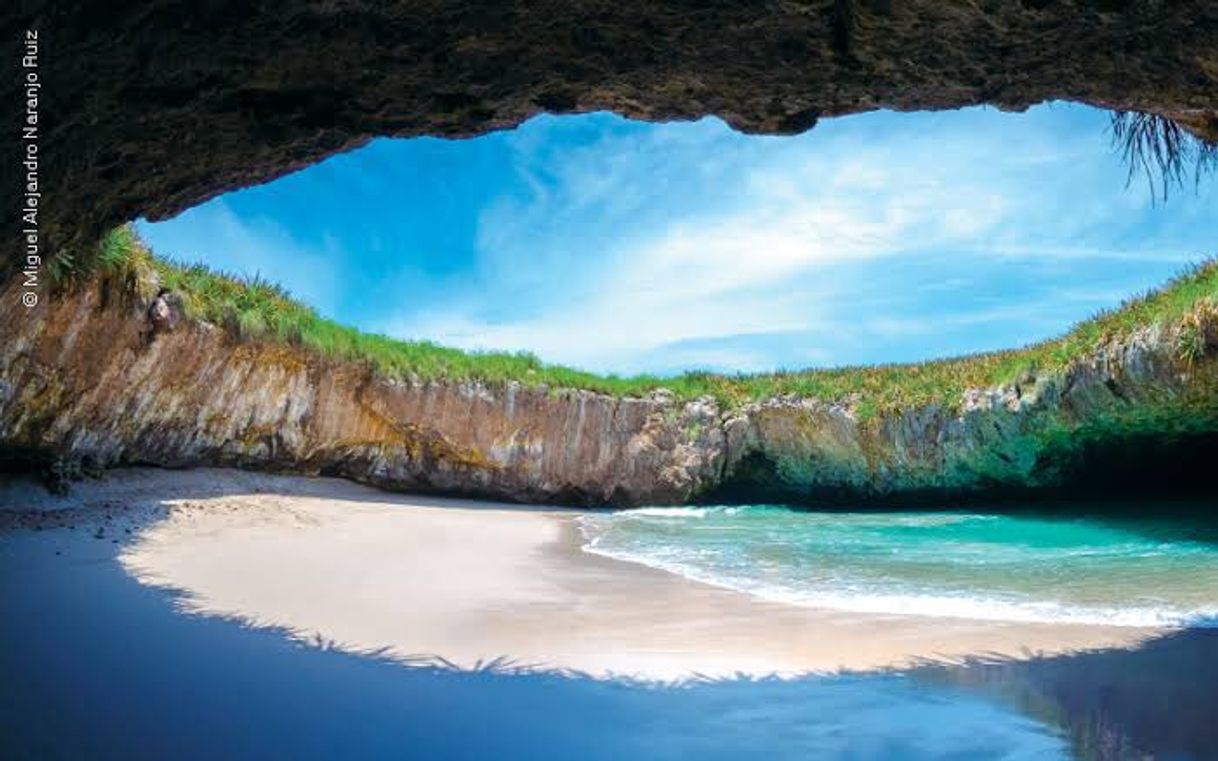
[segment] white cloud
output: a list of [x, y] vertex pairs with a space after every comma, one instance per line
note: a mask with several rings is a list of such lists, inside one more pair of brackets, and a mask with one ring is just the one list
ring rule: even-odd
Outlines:
[[[843, 160], [813, 149], [793, 161], [785, 155], [758, 168], [749, 156], [727, 156], [722, 161], [744, 160], [703, 170], [715, 175], [736, 175], [728, 211], [718, 197], [658, 198], [671, 212], [623, 235], [624, 241], [592, 240], [576, 256], [569, 249], [546, 247], [545, 221], [572, 237], [565, 219], [606, 212], [588, 199], [647, 197], [647, 187], [638, 187], [640, 166], [621, 162], [620, 145], [610, 164], [564, 170], [564, 181], [536, 193], [530, 204], [507, 203], [482, 216], [478, 239], [487, 250], [488, 271], [507, 273], [522, 270], [543, 277], [561, 273], [554, 285], [560, 291], [573, 276], [592, 279], [575, 285], [570, 296], [546, 293], [544, 310], [522, 310], [521, 319], [479, 319], [476, 299], [464, 298], [445, 310], [400, 315], [381, 327], [404, 338], [420, 336], [470, 349], [529, 349], [550, 360], [604, 370], [667, 366], [660, 356], [662, 347], [730, 335], [832, 330], [836, 319], [817, 304], [831, 294], [814, 286], [816, 274], [834, 265], [896, 256], [961, 243], [991, 230], [1006, 220], [1014, 205], [994, 188], [967, 189], [934, 176], [927, 164], [942, 164], [941, 157], [916, 156], [885, 171], [888, 149], [875, 154], [856, 151]], [[681, 350], [686, 365], [725, 366], [722, 349]], [[537, 230], [524, 247], [512, 243]], [[798, 291], [789, 287], [795, 279], [804, 283]], [[686, 146], [696, 153], [707, 146]]]
[[[1196, 259], [1218, 228], [1212, 208], [1215, 192], [1153, 210], [1140, 188], [1124, 189], [1124, 171], [1107, 149], [1103, 114], [1070, 106], [1012, 115], [979, 110], [938, 114], [873, 114], [828, 121], [798, 138], [744, 138], [715, 121], [644, 127], [605, 117], [542, 118], [498, 139], [510, 163], [510, 180], [487, 174], [497, 191], [474, 212], [473, 251], [460, 251], [460, 267], [430, 271], [419, 252], [393, 253], [376, 232], [379, 219], [367, 218], [366, 253], [351, 237], [304, 245], [281, 223], [260, 215], [240, 215], [221, 200], [184, 214], [182, 223], [146, 231], [156, 248], [185, 255], [206, 248], [212, 265], [269, 275], [324, 311], [357, 313], [361, 328], [472, 349], [530, 350], [547, 360], [618, 373], [700, 367], [748, 370], [942, 355], [1045, 336], [1105, 304], [1160, 281], [1183, 262]], [[384, 239], [411, 247], [411, 230], [399, 227]], [[375, 260], [355, 278], [345, 278], [340, 268]], [[451, 224], [446, 216], [423, 223]]]

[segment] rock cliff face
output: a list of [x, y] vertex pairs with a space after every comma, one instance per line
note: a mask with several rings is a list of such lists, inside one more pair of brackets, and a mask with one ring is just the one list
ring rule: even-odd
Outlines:
[[212, 463], [341, 475], [384, 486], [540, 501], [589, 503], [685, 500], [714, 481], [722, 467], [724, 447], [713, 404], [674, 405], [663, 399], [620, 399], [578, 391], [557, 391], [513, 385], [494, 390], [475, 383], [410, 383], [383, 379], [363, 365], [331, 362], [304, 350], [273, 344], [237, 343], [219, 327], [185, 321], [170, 330], [157, 330], [144, 303], [100, 285], [28, 313], [14, 297], [5, 300], [0, 358], [0, 440], [11, 447], [67, 454], [101, 465], [128, 462], [180, 465]]
[[[728, 447], [724, 480], [733, 493], [747, 500], [753, 492], [796, 501], [907, 500], [921, 496], [936, 500], [1051, 493], [1071, 489], [1094, 474], [1082, 472], [1093, 447], [1138, 449], [1150, 441], [1151, 449], [1178, 444], [1172, 437], [1182, 435], [1211, 446], [1206, 436], [1218, 428], [1218, 380], [1211, 360], [1186, 363], [1177, 358], [1178, 330], [1154, 325], [1081, 358], [1061, 374], [1026, 374], [1017, 384], [967, 390], [955, 410], [934, 404], [891, 413], [861, 423], [850, 408], [809, 399], [785, 398], [749, 405], [724, 421]], [[1207, 356], [1218, 354], [1218, 336], [1211, 336]], [[1177, 487], [1165, 476], [1163, 491]], [[1135, 480], [1112, 474], [1112, 481]], [[1146, 459], [1141, 467], [1157, 467]]]
[[[41, 185], [48, 190], [40, 219], [48, 255], [75, 242], [93, 243], [105, 229], [137, 217], [164, 218], [225, 190], [266, 181], [382, 135], [469, 136], [511, 127], [539, 112], [608, 111], [649, 120], [687, 119], [715, 114], [741, 130], [772, 133], [802, 132], [822, 117], [878, 109], [938, 109], [983, 104], [1014, 110], [1055, 98], [1169, 116], [1196, 133], [1218, 138], [1218, 6], [1210, 0], [648, 0], [529, 2], [490, 0], [281, 0], [277, 2], [148, 0], [138, 3], [7, 2], [0, 19], [13, 63], [34, 54], [41, 89], [27, 92], [21, 76], [6, 77], [0, 87], [3, 102], [18, 111], [33, 99], [40, 118]], [[15, 208], [20, 182], [0, 182], [0, 206]], [[26, 29], [39, 33], [33, 43], [24, 42]], [[12, 114], [11, 130], [25, 117]]]
[[506, 385], [497, 389], [471, 382], [414, 383], [384, 379], [362, 364], [335, 362], [290, 345], [237, 341], [220, 328], [188, 320], [175, 321], [119, 284], [103, 281], [27, 311], [8, 293], [0, 302], [0, 445], [13, 452], [106, 466], [131, 462], [165, 465], [218, 464], [344, 476], [390, 488], [485, 496], [521, 501], [591, 504], [671, 504], [723, 496], [815, 501], [836, 496], [863, 499], [924, 493], [969, 494], [996, 487], [1054, 488], [1070, 477], [1071, 452], [1090, 434], [1112, 436], [1159, 410], [1214, 431], [1218, 336], [1206, 336], [1205, 357], [1187, 364], [1176, 358], [1176, 336], [1171, 328], [1149, 328], [1083, 359], [1063, 375], [1028, 376], [1016, 385], [968, 391], [956, 410], [931, 406], [861, 420], [853, 406], [785, 397], [723, 411], [710, 399], [681, 402], [659, 393], [645, 399], [620, 399], [588, 392]]

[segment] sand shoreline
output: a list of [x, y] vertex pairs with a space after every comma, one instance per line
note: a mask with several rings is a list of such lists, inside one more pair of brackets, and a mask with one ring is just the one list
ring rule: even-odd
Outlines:
[[[910, 666], [926, 660], [957, 660], [972, 656], [1018, 657], [1101, 648], [1134, 646], [1162, 633], [1158, 630], [1067, 624], [1012, 623], [820, 610], [765, 601], [654, 569], [585, 552], [576, 519], [582, 512], [393, 494], [339, 480], [266, 475], [219, 469], [183, 471], [131, 469], [99, 482], [83, 482], [68, 499], [55, 498], [27, 485], [0, 488], [0, 509], [6, 542], [33, 528], [65, 533], [65, 551], [103, 539], [119, 544], [117, 559], [140, 582], [175, 591], [176, 603], [187, 611], [284, 629], [300, 639], [358, 652], [373, 652], [410, 662], [442, 662], [465, 670], [495, 662], [503, 666], [576, 671], [594, 676], [670, 680], [694, 676], [783, 675]], [[109, 533], [103, 515], [119, 514], [125, 524]]]

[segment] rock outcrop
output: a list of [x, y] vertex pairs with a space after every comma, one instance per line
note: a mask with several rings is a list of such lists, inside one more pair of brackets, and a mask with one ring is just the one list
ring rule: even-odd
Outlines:
[[972, 496], [1000, 487], [1008, 491], [1054, 489], [1068, 484], [1083, 446], [1165, 426], [1172, 431], [1218, 431], [1218, 330], [1202, 333], [1199, 354], [1181, 359], [1176, 326], [1150, 326], [1078, 360], [1064, 374], [1028, 374], [1012, 385], [970, 390], [952, 407], [933, 405], [863, 418], [855, 405], [787, 396], [723, 410], [710, 398], [681, 402], [662, 392], [640, 399], [509, 383], [498, 388], [475, 382], [416, 382], [386, 379], [362, 363], [334, 361], [292, 345], [237, 340], [223, 328], [177, 317], [171, 293], [141, 299], [134, 288], [104, 279], [26, 311], [9, 292], [0, 297], [0, 447], [29, 457], [101, 467], [132, 462], [172, 466], [216, 464], [343, 476], [389, 488], [539, 502], [590, 504], [672, 504], [720, 497], [812, 502], [830, 499], [901, 499], [917, 494]]
[[[22, 77], [9, 76], [0, 87], [3, 102], [18, 110], [33, 98], [39, 115], [44, 254], [99, 238], [101, 231], [142, 215], [157, 220], [224, 191], [269, 180], [381, 135], [469, 136], [511, 127], [539, 112], [610, 111], [647, 120], [690, 119], [714, 113], [742, 131], [773, 133], [803, 132], [822, 117], [878, 109], [938, 109], [983, 104], [1014, 110], [1055, 98], [1168, 116], [1199, 135], [1218, 136], [1218, 6], [1211, 0], [782, 0], [501, 2], [497, 0], [415, 0], [408, 2], [285, 0], [274, 2], [154, 0], [132, 4], [26, 2], [7, 4], [0, 21], [14, 66], [33, 50], [40, 89], [27, 92]], [[0, 182], [0, 205], [16, 210], [20, 182]], [[21, 47], [27, 28], [39, 33], [32, 47]]]

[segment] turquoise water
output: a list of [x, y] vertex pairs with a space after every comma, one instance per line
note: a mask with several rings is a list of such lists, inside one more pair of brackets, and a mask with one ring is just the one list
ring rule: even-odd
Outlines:
[[847, 611], [944, 616], [991, 620], [1089, 623], [1128, 626], [1218, 626], [1218, 545], [1178, 533], [1167, 535], [1148, 529], [1084, 518], [1057, 519], [993, 514], [929, 513], [815, 513], [770, 506], [647, 508], [581, 517], [586, 551], [667, 570], [696, 580], [782, 602]]

